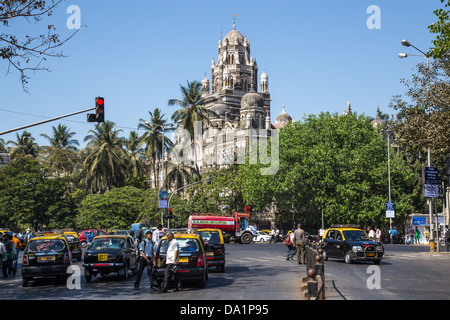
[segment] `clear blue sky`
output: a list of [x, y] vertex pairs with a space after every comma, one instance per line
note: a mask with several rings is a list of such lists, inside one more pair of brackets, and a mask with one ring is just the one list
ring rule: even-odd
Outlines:
[[[286, 111], [299, 120], [306, 114], [317, 114], [323, 111], [342, 113], [346, 108], [347, 100], [351, 102], [353, 111], [375, 117], [377, 104], [383, 112], [392, 114], [394, 110], [387, 108], [392, 96], [405, 93], [406, 89], [400, 80], [411, 76], [417, 63], [426, 60], [418, 57], [398, 59], [398, 52], [415, 53], [413, 48], [404, 48], [400, 40], [406, 39], [426, 52], [435, 36], [429, 33], [427, 26], [436, 21], [433, 11], [443, 6], [439, 0], [397, 0], [251, 1], [172, 0], [166, 1], [147, 1], [66, 0], [51, 18], [40, 23], [12, 23], [8, 30], [1, 26], [3, 32], [40, 34], [51, 21], [62, 35], [70, 34], [65, 22], [71, 15], [66, 13], [67, 6], [74, 4], [81, 8], [81, 23], [86, 26], [62, 48], [66, 58], [48, 60], [45, 64], [52, 72], [30, 73], [29, 94], [22, 90], [18, 73], [13, 70], [7, 75], [7, 65], [0, 61], [0, 109], [49, 117], [53, 117], [92, 107], [96, 96], [105, 96], [106, 118], [116, 123], [126, 137], [131, 129], [136, 129], [140, 118], [149, 118], [148, 111], [158, 107], [170, 118], [176, 107], [167, 107], [169, 98], [180, 98], [179, 84], [185, 84], [187, 80], [201, 80], [205, 73], [210, 76], [212, 59], [217, 60], [219, 37], [231, 31], [235, 12], [237, 29], [251, 42], [251, 54], [256, 59], [260, 72], [265, 69], [269, 76], [269, 89], [272, 100], [272, 123], [281, 111], [282, 101], [286, 103]], [[83, 139], [94, 125], [86, 122], [86, 114], [28, 129], [41, 145], [48, 143], [40, 134], [51, 134], [51, 127], [63, 122], [78, 135], [74, 136], [84, 145]], [[0, 131], [43, 120], [37, 117], [0, 111]], [[378, 5], [381, 11], [381, 30], [369, 30], [365, 23], [371, 15], [366, 12], [370, 5]], [[1, 137], [6, 141], [15, 139], [15, 132]]]

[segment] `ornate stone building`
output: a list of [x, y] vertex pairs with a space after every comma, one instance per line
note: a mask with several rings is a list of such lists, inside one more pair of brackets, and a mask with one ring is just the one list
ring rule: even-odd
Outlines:
[[232, 30], [224, 38], [219, 40], [217, 62], [213, 59], [211, 65], [211, 80], [206, 75], [202, 81], [203, 91], [203, 97], [209, 99], [206, 108], [215, 112], [217, 117], [210, 118], [210, 125], [203, 128], [203, 134], [202, 145], [197, 145], [197, 163], [203, 171], [235, 161], [237, 157], [243, 157], [248, 150], [251, 143], [250, 133], [257, 134], [251, 139], [267, 139], [270, 135], [270, 130], [272, 130], [270, 108], [271, 101], [269, 89], [269, 78], [265, 71], [260, 75], [258, 87], [258, 68], [256, 60], [251, 56], [250, 41], [239, 32], [234, 21]]

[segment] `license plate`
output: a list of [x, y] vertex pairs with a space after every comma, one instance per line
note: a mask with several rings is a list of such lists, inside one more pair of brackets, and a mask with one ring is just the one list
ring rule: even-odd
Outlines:
[[214, 252], [207, 252], [206, 255], [209, 256], [214, 256]]
[[366, 253], [366, 256], [369, 257], [375, 257], [375, 253]]
[[179, 260], [179, 262], [188, 262], [189, 260], [189, 258], [187, 257], [180, 257]]
[[98, 261], [107, 261], [108, 259], [108, 254], [98, 254]]
[[38, 257], [38, 262], [42, 262], [55, 261], [55, 256], [41, 256], [43, 257]]

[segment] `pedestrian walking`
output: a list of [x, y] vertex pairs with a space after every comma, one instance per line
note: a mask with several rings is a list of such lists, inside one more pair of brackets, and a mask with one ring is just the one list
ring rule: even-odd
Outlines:
[[382, 233], [380, 229], [379, 229], [377, 225], [375, 228], [375, 234], [376, 242], [379, 243], [381, 242]]
[[167, 240], [169, 244], [167, 251], [166, 257], [162, 260], [162, 265], [166, 264], [165, 275], [163, 285], [160, 292], [167, 292], [170, 282], [173, 281], [176, 287], [176, 291], [182, 290], [181, 283], [178, 275], [179, 263], [179, 246], [178, 242], [174, 238], [172, 231], [167, 234]]
[[3, 273], [3, 277], [6, 278], [7, 276], [7, 274], [3, 268], [6, 264], [7, 257], [6, 255], [7, 253], [5, 245], [3, 242], [4, 242], [3, 235], [0, 235], [0, 260], [1, 268]]
[[94, 237], [94, 231], [92, 230], [88, 230], [90, 231], [86, 232], [86, 243], [91, 243]]
[[297, 252], [297, 264], [302, 264], [306, 263], [305, 258], [305, 248], [306, 242], [305, 233], [303, 229], [301, 229], [301, 225], [300, 222], [297, 226], [297, 228], [294, 232], [294, 242], [296, 246]]
[[22, 247], [21, 242], [17, 237], [17, 233], [14, 233], [12, 238], [12, 242], [14, 243], [13, 251], [14, 255], [13, 266], [13, 275], [15, 275], [17, 271], [18, 261], [19, 254]]
[[271, 239], [270, 243], [274, 243], [275, 241], [275, 230], [273, 227], [270, 233], [271, 237]]
[[450, 230], [448, 229], [448, 225], [445, 226], [444, 234], [445, 240], [445, 244], [447, 248], [447, 251], [450, 251]]
[[294, 232], [292, 232], [286, 237], [285, 242], [285, 243], [288, 249], [288, 253], [286, 257], [286, 260], [292, 259], [293, 261], [293, 257], [296, 253], [296, 249], [294, 243]]
[[375, 241], [376, 239], [375, 240], [376, 236], [375, 232], [370, 226], [368, 227], [367, 228], [368, 232], [368, 236], [373, 240]]
[[420, 231], [419, 231], [417, 226], [416, 225], [414, 232], [414, 242], [415, 244], [419, 244], [420, 242], [420, 233], [421, 235]]
[[13, 269], [14, 251], [13, 253], [14, 244], [11, 240], [9, 234], [4, 234], [4, 240], [3, 242], [5, 247], [6, 253], [6, 258], [3, 262], [2, 264], [2, 268], [3, 278], [7, 278], [8, 277], [8, 273], [13, 275], [14, 271]]
[[135, 290], [139, 289], [141, 279], [144, 269], [147, 269], [147, 274], [149, 279], [150, 285], [150, 292], [154, 288], [153, 285], [154, 276], [153, 273], [153, 268], [156, 264], [154, 258], [154, 254], [152, 238], [152, 231], [148, 229], [145, 233], [145, 239], [140, 243], [139, 252], [138, 271], [134, 286]]
[[414, 230], [412, 226], [410, 226], [407, 233], [409, 238], [409, 244], [414, 244], [414, 237], [415, 233]]

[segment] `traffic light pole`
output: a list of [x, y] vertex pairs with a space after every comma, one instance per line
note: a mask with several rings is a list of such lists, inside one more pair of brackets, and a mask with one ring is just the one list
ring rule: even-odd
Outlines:
[[69, 114], [53, 118], [45, 120], [31, 124], [1, 132], [0, 131], [0, 136], [3, 135], [13, 132], [17, 131], [36, 126], [50, 122], [58, 120], [64, 118], [83, 113], [97, 109], [95, 108], [89, 108], [91, 109], [87, 109]]

